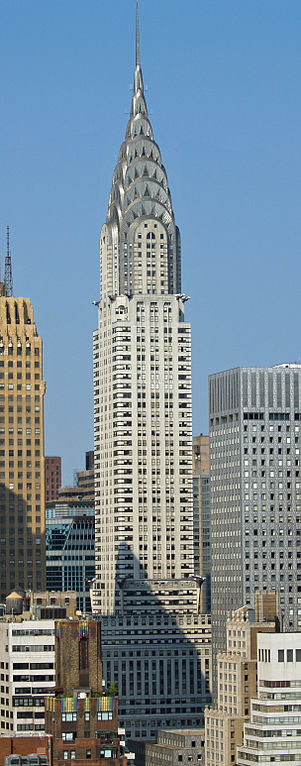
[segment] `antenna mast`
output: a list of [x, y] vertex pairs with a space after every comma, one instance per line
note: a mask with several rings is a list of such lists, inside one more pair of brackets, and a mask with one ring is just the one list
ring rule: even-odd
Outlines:
[[12, 267], [10, 247], [9, 230], [9, 226], [7, 226], [7, 249], [5, 261], [5, 265], [4, 284], [6, 288], [6, 296], [13, 296], [13, 286], [12, 271]]
[[139, 9], [138, 0], [136, 0], [136, 68], [137, 66], [141, 67], [140, 52], [140, 39], [139, 18]]

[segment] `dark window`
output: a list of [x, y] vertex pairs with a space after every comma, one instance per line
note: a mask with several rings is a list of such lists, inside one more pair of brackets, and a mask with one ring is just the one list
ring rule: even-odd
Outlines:
[[88, 642], [87, 638], [82, 638], [80, 642], [79, 649], [79, 666], [80, 670], [86, 670], [88, 667]]

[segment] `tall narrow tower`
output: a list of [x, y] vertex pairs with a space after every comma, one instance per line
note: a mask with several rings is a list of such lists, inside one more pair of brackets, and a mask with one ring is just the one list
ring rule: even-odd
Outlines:
[[[180, 282], [180, 237], [175, 223], [167, 178], [158, 147], [154, 140], [144, 96], [139, 46], [139, 28], [137, 24], [134, 88], [130, 117], [114, 174], [107, 219], [100, 233], [100, 278], [99, 327], [95, 340], [95, 453], [97, 537], [97, 586], [95, 600], [100, 612], [109, 614], [115, 611], [115, 579], [155, 577], [172, 578], [193, 575], [191, 452], [190, 326], [184, 322], [184, 305]], [[128, 558], [127, 547], [136, 556]]]
[[45, 589], [45, 559], [44, 435], [43, 404], [45, 388], [42, 366], [42, 342], [34, 323], [32, 306], [27, 298], [17, 298], [12, 295], [12, 276], [9, 243], [8, 245], [4, 282], [0, 284], [0, 594], [1, 602], [15, 588]]
[[[114, 173], [107, 218], [100, 235], [100, 299], [98, 307], [98, 329], [94, 336], [96, 557], [96, 580], [93, 594], [94, 612], [108, 617], [102, 620], [104, 672], [108, 681], [118, 681], [120, 696], [120, 716], [132, 736], [154, 736], [160, 725], [194, 725], [202, 722], [202, 706], [206, 696], [204, 643], [209, 653], [209, 617], [200, 615], [200, 578], [194, 578], [192, 480], [191, 367], [190, 325], [183, 320], [186, 296], [181, 293], [180, 235], [175, 223], [167, 177], [158, 146], [154, 140], [145, 100], [140, 55], [138, 7], [137, 1], [136, 63], [130, 116]], [[124, 644], [124, 674], [120, 663], [112, 661], [115, 641]], [[170, 650], [172, 641], [179, 643], [180, 665]], [[148, 656], [154, 656], [153, 667], [143, 664]], [[135, 695], [135, 712], [130, 708]]]

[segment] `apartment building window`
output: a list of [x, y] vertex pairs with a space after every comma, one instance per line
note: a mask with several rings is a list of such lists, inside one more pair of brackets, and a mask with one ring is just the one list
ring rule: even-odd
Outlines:
[[99, 711], [97, 715], [98, 720], [111, 720], [113, 719], [113, 715], [112, 711]]
[[75, 712], [65, 712], [67, 713], [62, 712], [61, 716], [61, 720], [64, 721], [76, 721], [77, 719], [77, 713]]

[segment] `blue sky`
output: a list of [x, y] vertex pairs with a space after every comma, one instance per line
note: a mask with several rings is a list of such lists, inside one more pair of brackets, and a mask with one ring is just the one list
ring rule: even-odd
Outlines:
[[[301, 0], [141, 0], [141, 54], [147, 100], [154, 132], [168, 175], [176, 218], [182, 237], [183, 290], [191, 296], [186, 315], [192, 324], [193, 348], [193, 433], [207, 432], [207, 374], [238, 365], [267, 365], [300, 359], [300, 40]], [[0, 0], [0, 90], [1, 106], [0, 141], [0, 247], [3, 267], [6, 224], [10, 224], [15, 294], [31, 297], [38, 329], [43, 338], [47, 391], [45, 401], [46, 454], [62, 455], [65, 483], [73, 481], [73, 470], [83, 468], [85, 450], [93, 448], [92, 333], [98, 319], [92, 301], [99, 296], [99, 232], [106, 215], [112, 175], [125, 130], [130, 103], [134, 61], [135, 0], [50, 0]]]

